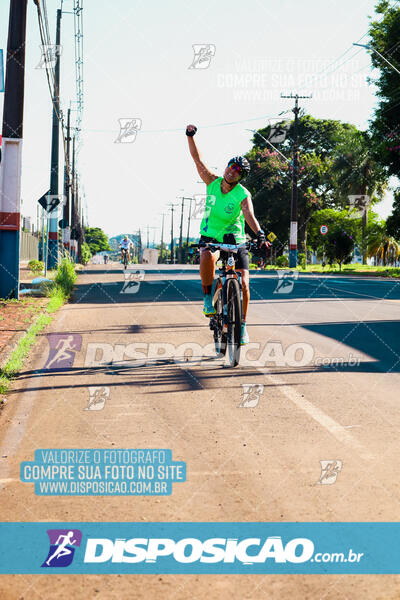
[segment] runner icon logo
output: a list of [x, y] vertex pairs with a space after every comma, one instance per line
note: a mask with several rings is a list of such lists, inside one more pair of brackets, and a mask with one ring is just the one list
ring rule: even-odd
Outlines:
[[242, 401], [239, 405], [239, 407], [254, 408], [258, 405], [260, 396], [263, 394], [264, 388], [264, 384], [242, 384]]
[[124, 273], [124, 277], [125, 281], [124, 282], [123, 287], [120, 292], [126, 294], [134, 294], [138, 292], [140, 287], [141, 281], [144, 281], [145, 271], [143, 270], [138, 270], [134, 271], [129, 271]]
[[329, 485], [335, 483], [338, 475], [342, 468], [342, 460], [320, 460], [321, 468], [321, 474], [320, 478], [316, 484], [322, 484]]
[[47, 531], [48, 537], [49, 535], [50, 546], [48, 554], [44, 562], [40, 567], [49, 568], [67, 567], [72, 563], [74, 556], [75, 548], [80, 546], [82, 538], [82, 531], [75, 529], [52, 529]]
[[90, 397], [89, 398], [88, 403], [84, 410], [98, 411], [103, 409], [105, 405], [106, 400], [110, 397], [110, 388], [105, 386], [89, 386], [89, 393]]
[[117, 120], [119, 121], [120, 130], [116, 139], [113, 143], [132, 143], [136, 140], [137, 132], [142, 128], [142, 119], [138, 118], [121, 118]]
[[76, 352], [80, 351], [82, 344], [82, 336], [79, 334], [71, 334], [67, 333], [65, 334], [54, 333], [46, 335], [49, 343], [49, 355], [43, 369], [51, 369], [72, 368], [74, 361]]
[[61, 56], [62, 52], [62, 46], [53, 44], [45, 44], [40, 46], [41, 52], [41, 56], [39, 64], [34, 68], [39, 69], [50, 69], [55, 67], [57, 61], [57, 57]]
[[193, 47], [194, 55], [191, 65], [187, 68], [192, 69], [207, 69], [210, 65], [212, 57], [215, 55], [216, 47], [214, 44], [193, 44], [192, 47]]
[[298, 279], [299, 273], [298, 271], [284, 270], [277, 270], [279, 280], [277, 285], [273, 293], [280, 294], [288, 294], [292, 292], [294, 287], [294, 282]]

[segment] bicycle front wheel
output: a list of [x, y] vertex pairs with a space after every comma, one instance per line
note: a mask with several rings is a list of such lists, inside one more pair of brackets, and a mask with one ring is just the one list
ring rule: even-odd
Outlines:
[[227, 285], [227, 302], [228, 322], [227, 343], [228, 357], [230, 366], [234, 367], [238, 365], [240, 359], [241, 337], [242, 313], [240, 299], [240, 288], [238, 280], [233, 278], [228, 280]]
[[215, 349], [217, 356], [221, 356], [225, 355], [226, 349], [227, 340], [227, 336], [223, 329], [223, 307], [222, 288], [221, 281], [217, 278], [214, 288], [213, 292], [214, 304], [216, 310], [216, 314], [212, 318], [212, 323], [214, 335], [214, 339]]

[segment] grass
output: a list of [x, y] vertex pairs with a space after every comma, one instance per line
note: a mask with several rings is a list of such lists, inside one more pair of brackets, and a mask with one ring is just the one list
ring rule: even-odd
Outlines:
[[343, 265], [341, 272], [338, 266], [329, 267], [331, 266], [322, 267], [322, 265], [308, 265], [305, 272], [316, 272], [341, 274], [364, 275], [400, 278], [400, 268], [396, 267], [363, 265], [361, 264], [352, 264], [348, 265]]
[[[400, 267], [374, 266], [369, 265], [355, 264], [343, 265], [341, 272], [338, 265], [330, 266], [328, 265], [324, 267], [319, 264], [314, 265], [307, 265], [306, 270], [298, 266], [297, 270], [304, 273], [319, 273], [347, 275], [346, 274], [365, 276], [368, 275], [378, 277], [387, 277], [400, 278]], [[289, 267], [279, 267], [275, 265], [267, 265], [265, 270], [276, 270], [289, 269]], [[249, 264], [251, 269], [255, 269], [257, 265], [253, 264]]]
[[[51, 322], [54, 313], [68, 300], [72, 292], [76, 279], [76, 275], [73, 263], [65, 257], [59, 266], [54, 279], [54, 283], [47, 289], [49, 301], [43, 312], [38, 317], [18, 343], [4, 367], [0, 371], [0, 393], [5, 394], [9, 387], [11, 381], [23, 366], [24, 362], [36, 340], [36, 336]], [[10, 300], [9, 302], [21, 302], [17, 300]], [[22, 303], [26, 302], [25, 298]]]
[[11, 379], [16, 375], [22, 367], [27, 356], [36, 339], [36, 335], [53, 319], [49, 314], [42, 313], [31, 326], [24, 337], [20, 341], [2, 370], [0, 376], [0, 393], [5, 394], [8, 390]]

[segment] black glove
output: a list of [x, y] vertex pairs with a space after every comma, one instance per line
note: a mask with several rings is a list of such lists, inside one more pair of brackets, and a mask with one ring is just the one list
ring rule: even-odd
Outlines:
[[188, 126], [186, 129], [186, 135], [190, 137], [193, 137], [197, 131], [197, 127], [193, 126], [191, 126], [195, 128], [192, 130], [188, 130]]
[[266, 237], [265, 233], [261, 228], [257, 234], [257, 244], [260, 249], [262, 245], [266, 244]]

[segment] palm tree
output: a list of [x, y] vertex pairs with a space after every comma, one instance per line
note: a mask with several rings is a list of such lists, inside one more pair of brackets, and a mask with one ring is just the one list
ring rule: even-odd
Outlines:
[[375, 239], [367, 249], [367, 256], [370, 257], [374, 256], [385, 266], [388, 264], [394, 264], [398, 259], [400, 255], [400, 243], [393, 238], [384, 233], [380, 239]]

